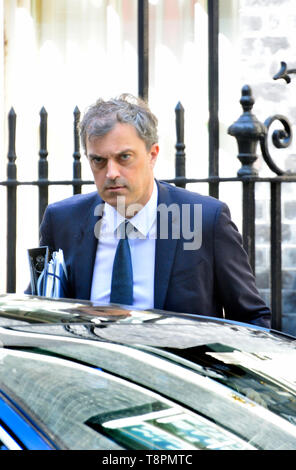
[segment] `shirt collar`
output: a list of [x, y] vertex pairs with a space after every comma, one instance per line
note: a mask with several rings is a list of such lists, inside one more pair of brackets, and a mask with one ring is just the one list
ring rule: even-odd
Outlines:
[[[149, 200], [143, 208], [133, 217], [129, 219], [130, 223], [144, 236], [147, 236], [155, 221], [156, 220], [157, 208], [158, 191], [157, 186], [154, 179], [153, 191]], [[124, 217], [112, 206], [107, 203], [105, 203], [103, 218], [103, 223], [101, 229], [103, 232], [114, 233], [117, 229], [120, 224], [124, 221]]]

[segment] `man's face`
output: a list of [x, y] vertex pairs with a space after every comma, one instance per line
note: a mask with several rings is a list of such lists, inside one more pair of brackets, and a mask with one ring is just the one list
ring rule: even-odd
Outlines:
[[100, 137], [93, 137], [87, 140], [87, 154], [98, 192], [104, 201], [117, 208], [117, 197], [125, 198], [125, 208], [133, 204], [139, 204], [143, 206], [147, 203], [152, 193], [153, 187], [153, 169], [155, 164], [159, 149], [157, 144], [153, 144], [148, 151], [143, 140], [139, 137], [135, 128], [128, 124], [117, 123], [113, 129], [104, 136]]

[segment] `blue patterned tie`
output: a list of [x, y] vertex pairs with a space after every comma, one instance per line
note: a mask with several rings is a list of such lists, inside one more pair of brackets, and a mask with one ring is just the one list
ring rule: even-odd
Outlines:
[[113, 265], [110, 300], [111, 303], [117, 303], [125, 305], [133, 305], [133, 275], [131, 257], [130, 248], [127, 236], [127, 230], [128, 222], [127, 220], [121, 224], [120, 229], [122, 233], [116, 251]]

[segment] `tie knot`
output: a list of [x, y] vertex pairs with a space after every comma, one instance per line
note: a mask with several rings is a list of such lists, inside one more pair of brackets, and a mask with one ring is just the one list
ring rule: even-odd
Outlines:
[[120, 239], [124, 239], [128, 238], [129, 235], [133, 229], [133, 225], [126, 219], [118, 226], [117, 230], [117, 234]]

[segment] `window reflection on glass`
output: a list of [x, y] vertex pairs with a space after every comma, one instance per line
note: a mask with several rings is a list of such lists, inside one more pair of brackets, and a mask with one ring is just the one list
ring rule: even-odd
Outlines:
[[[21, 407], [23, 406], [43, 423], [44, 428], [52, 433], [70, 449], [248, 449], [252, 448], [275, 449], [287, 449], [296, 448], [296, 431], [294, 425], [243, 393], [242, 386], [248, 385], [246, 373], [242, 385], [235, 379], [244, 373], [237, 366], [237, 360], [234, 368], [227, 366], [231, 362], [229, 352], [224, 363], [222, 351], [216, 354], [220, 361], [211, 361], [211, 355], [207, 355], [209, 362], [193, 369], [182, 366], [168, 357], [157, 357], [154, 352], [149, 353], [119, 345], [95, 343], [94, 347], [76, 342], [73, 349], [73, 344], [48, 347], [21, 351], [0, 349], [0, 380], [8, 390], [12, 390]], [[254, 392], [256, 382], [261, 379], [251, 369], [249, 373]], [[285, 390], [285, 398], [290, 398], [289, 413], [293, 412], [293, 394]], [[272, 391], [274, 400], [278, 390], [281, 395], [280, 387], [275, 384]], [[284, 401], [280, 413], [284, 413]]]

